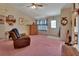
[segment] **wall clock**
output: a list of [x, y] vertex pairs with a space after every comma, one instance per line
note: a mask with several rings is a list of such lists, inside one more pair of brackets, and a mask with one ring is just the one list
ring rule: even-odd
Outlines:
[[62, 17], [61, 23], [62, 25], [66, 25], [68, 22], [67, 17]]

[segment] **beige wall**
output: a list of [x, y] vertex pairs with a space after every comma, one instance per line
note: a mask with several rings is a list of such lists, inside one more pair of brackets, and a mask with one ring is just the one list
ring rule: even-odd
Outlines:
[[[16, 29], [17, 27], [20, 33], [24, 33], [28, 34], [29, 31], [27, 30], [29, 29], [27, 25], [28, 24], [32, 24], [32, 23], [34, 19], [26, 15], [20, 11], [15, 8], [14, 7], [3, 4], [4, 5], [0, 5], [0, 15], [4, 15], [5, 16], [10, 15], [14, 15], [14, 16], [16, 19], [16, 23], [12, 26], [11, 26], [6, 23], [2, 25], [1, 23], [0, 26], [0, 38], [5, 38], [5, 32], [10, 30], [11, 29], [16, 27]], [[24, 24], [22, 25], [20, 25], [19, 21], [19, 17], [24, 17]]]
[[62, 40], [66, 40], [66, 34], [68, 29], [70, 33], [71, 36], [72, 32], [72, 26], [71, 22], [72, 18], [72, 8], [63, 8], [61, 11], [61, 20], [63, 16], [64, 17], [67, 17], [68, 22], [66, 26], [61, 25], [61, 38]]

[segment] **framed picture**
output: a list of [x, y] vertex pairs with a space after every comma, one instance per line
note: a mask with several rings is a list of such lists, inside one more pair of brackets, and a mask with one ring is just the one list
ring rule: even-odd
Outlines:
[[68, 22], [67, 17], [62, 17], [61, 23], [62, 25], [66, 25]]
[[9, 25], [13, 25], [16, 21], [16, 20], [13, 15], [9, 15], [6, 17], [6, 21]]
[[5, 16], [1, 15], [0, 16], [0, 24], [4, 24], [4, 20]]

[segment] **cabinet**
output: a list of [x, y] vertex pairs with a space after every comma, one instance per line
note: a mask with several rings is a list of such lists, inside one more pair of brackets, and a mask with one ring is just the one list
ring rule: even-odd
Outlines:
[[38, 34], [37, 25], [33, 23], [32, 25], [29, 25], [29, 34], [32, 35], [37, 35]]

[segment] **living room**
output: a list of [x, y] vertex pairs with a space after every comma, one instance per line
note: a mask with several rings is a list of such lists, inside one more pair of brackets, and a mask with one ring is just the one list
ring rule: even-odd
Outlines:
[[[74, 39], [73, 39], [74, 37], [75, 39], [74, 32], [74, 22], [76, 22], [71, 20], [73, 20], [75, 16], [72, 17], [73, 13], [72, 12], [74, 9], [74, 3], [0, 3], [0, 21], [1, 19], [0, 24], [0, 39], [2, 43], [0, 45], [3, 45], [0, 48], [1, 53], [0, 54], [0, 55], [4, 56], [3, 55], [7, 56], [6, 55], [18, 56], [17, 55], [23, 56], [21, 55], [28, 56], [26, 55], [39, 56], [49, 56], [47, 55], [52, 56], [62, 56], [62, 52], [61, 49], [65, 42], [67, 38], [66, 35], [67, 31], [69, 31], [69, 34], [72, 38], [72, 40], [68, 43], [74, 44]], [[9, 35], [9, 30], [10, 32], [13, 28], [17, 28], [19, 32], [19, 34], [25, 35], [30, 37], [31, 43], [30, 41], [30, 46], [20, 49], [19, 50], [15, 49], [14, 48], [13, 43], [14, 45], [12, 38], [10, 40]], [[34, 25], [33, 29], [32, 27], [31, 29], [32, 25]], [[76, 26], [75, 26], [75, 27], [79, 28]], [[38, 50], [38, 52], [35, 51]], [[17, 52], [20, 51], [22, 52]], [[30, 53], [28, 52], [31, 51]], [[52, 50], [53, 48], [53, 52]], [[38, 27], [35, 27], [36, 26]]]

